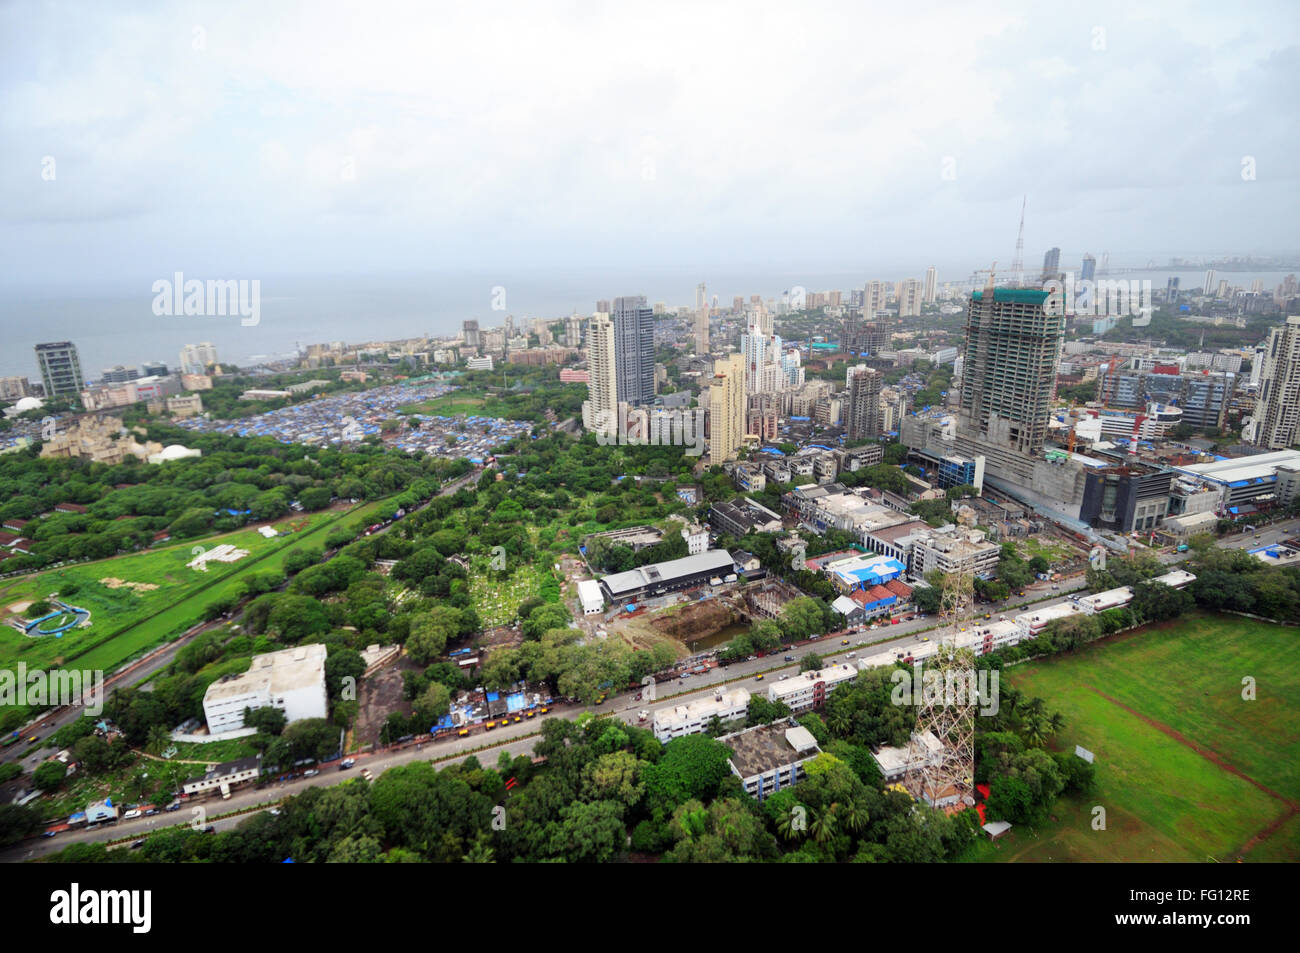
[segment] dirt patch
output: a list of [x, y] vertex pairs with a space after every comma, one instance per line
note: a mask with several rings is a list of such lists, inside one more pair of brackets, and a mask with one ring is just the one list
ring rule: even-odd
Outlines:
[[719, 631], [737, 620], [737, 616], [733, 609], [718, 599], [710, 599], [705, 601], [687, 605], [676, 611], [653, 620], [650, 624], [657, 633], [681, 642], [702, 639]]
[[403, 697], [403, 681], [402, 672], [407, 671], [420, 672], [424, 669], [404, 655], [396, 661], [386, 665], [361, 683], [358, 695], [358, 713], [353, 729], [353, 744], [359, 746], [370, 744], [379, 744], [380, 729], [390, 713], [397, 712], [409, 716], [413, 710], [412, 704]]
[[32, 601], [23, 601], [10, 604], [7, 608], [7, 612], [15, 614], [20, 614], [24, 612], [32, 605]]
[[100, 578], [99, 582], [110, 589], [129, 588], [138, 593], [156, 590], [159, 588], [156, 584], [129, 582], [113, 577]]

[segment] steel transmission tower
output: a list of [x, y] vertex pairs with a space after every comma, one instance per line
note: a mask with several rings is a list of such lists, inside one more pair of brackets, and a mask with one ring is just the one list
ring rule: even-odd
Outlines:
[[[935, 657], [922, 663], [930, 688], [913, 687], [914, 692], [921, 691], [917, 724], [908, 749], [908, 769], [902, 784], [912, 796], [932, 804], [955, 793], [962, 805], [973, 805], [975, 715], [978, 704], [973, 650], [957, 646], [958, 636], [972, 626], [974, 569], [963, 559], [959, 569], [944, 578], [940, 610], [944, 626]], [[939, 740], [940, 751], [933, 751], [925, 744], [928, 734]]]

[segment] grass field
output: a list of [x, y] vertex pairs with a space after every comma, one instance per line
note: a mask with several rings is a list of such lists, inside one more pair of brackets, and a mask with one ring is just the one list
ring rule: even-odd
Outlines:
[[[130, 657], [179, 633], [200, 620], [206, 606], [239, 585], [246, 573], [281, 571], [285, 557], [297, 548], [322, 546], [327, 530], [341, 520], [366, 518], [383, 504], [378, 500], [349, 510], [290, 516], [273, 524], [278, 530], [291, 530], [288, 535], [267, 540], [251, 529], [101, 561], [73, 565], [31, 576], [15, 577], [0, 585], [0, 613], [9, 606], [64, 591], [74, 582], [76, 593], [65, 597], [70, 604], [91, 610], [91, 626], [71, 630], [60, 637], [26, 637], [9, 626], [0, 626], [0, 668], [8, 668], [21, 661], [31, 668], [62, 664], [110, 672]], [[208, 549], [226, 542], [250, 553], [235, 563], [210, 563], [207, 573], [188, 568], [196, 545]], [[111, 588], [102, 578], [152, 585], [158, 588], [139, 592], [128, 587]]]
[[[1096, 644], [1074, 655], [1020, 665], [1003, 673], [1026, 696], [1040, 696], [1067, 721], [1056, 744], [1069, 751], [1079, 744], [1096, 754], [1097, 790], [1087, 797], [1060, 800], [1050, 821], [1037, 829], [1017, 827], [994, 844], [984, 840], [969, 852], [968, 860], [1077, 861], [1293, 861], [1300, 858], [1300, 639], [1296, 629], [1231, 617], [1194, 615]], [[1106, 830], [1093, 830], [1094, 807], [1106, 808]], [[1245, 678], [1255, 679], [1256, 700], [1243, 700]]]
[[453, 393], [438, 397], [432, 400], [399, 408], [401, 413], [416, 413], [434, 416], [481, 415], [486, 402], [483, 398], [465, 396]]

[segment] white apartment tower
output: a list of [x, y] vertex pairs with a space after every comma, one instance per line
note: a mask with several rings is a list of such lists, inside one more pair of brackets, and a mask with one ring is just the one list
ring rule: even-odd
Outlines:
[[583, 403], [583, 425], [586, 430], [600, 429], [609, 432], [617, 427], [617, 392], [615, 358], [615, 341], [614, 326], [608, 314], [598, 312], [592, 317], [587, 329], [587, 348], [590, 379], [588, 383], [588, 400]]

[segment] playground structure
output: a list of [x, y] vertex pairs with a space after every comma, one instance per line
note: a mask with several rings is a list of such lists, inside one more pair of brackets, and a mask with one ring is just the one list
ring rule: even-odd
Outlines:
[[[61, 637], [63, 633], [76, 627], [89, 624], [91, 614], [88, 609], [77, 607], [55, 600], [51, 600], [57, 609], [38, 618], [27, 622], [16, 620], [12, 623], [29, 637], [42, 636], [50, 636]], [[55, 620], [62, 620], [69, 615], [73, 616], [69, 621], [57, 623], [51, 627], [41, 628], [42, 624]]]

